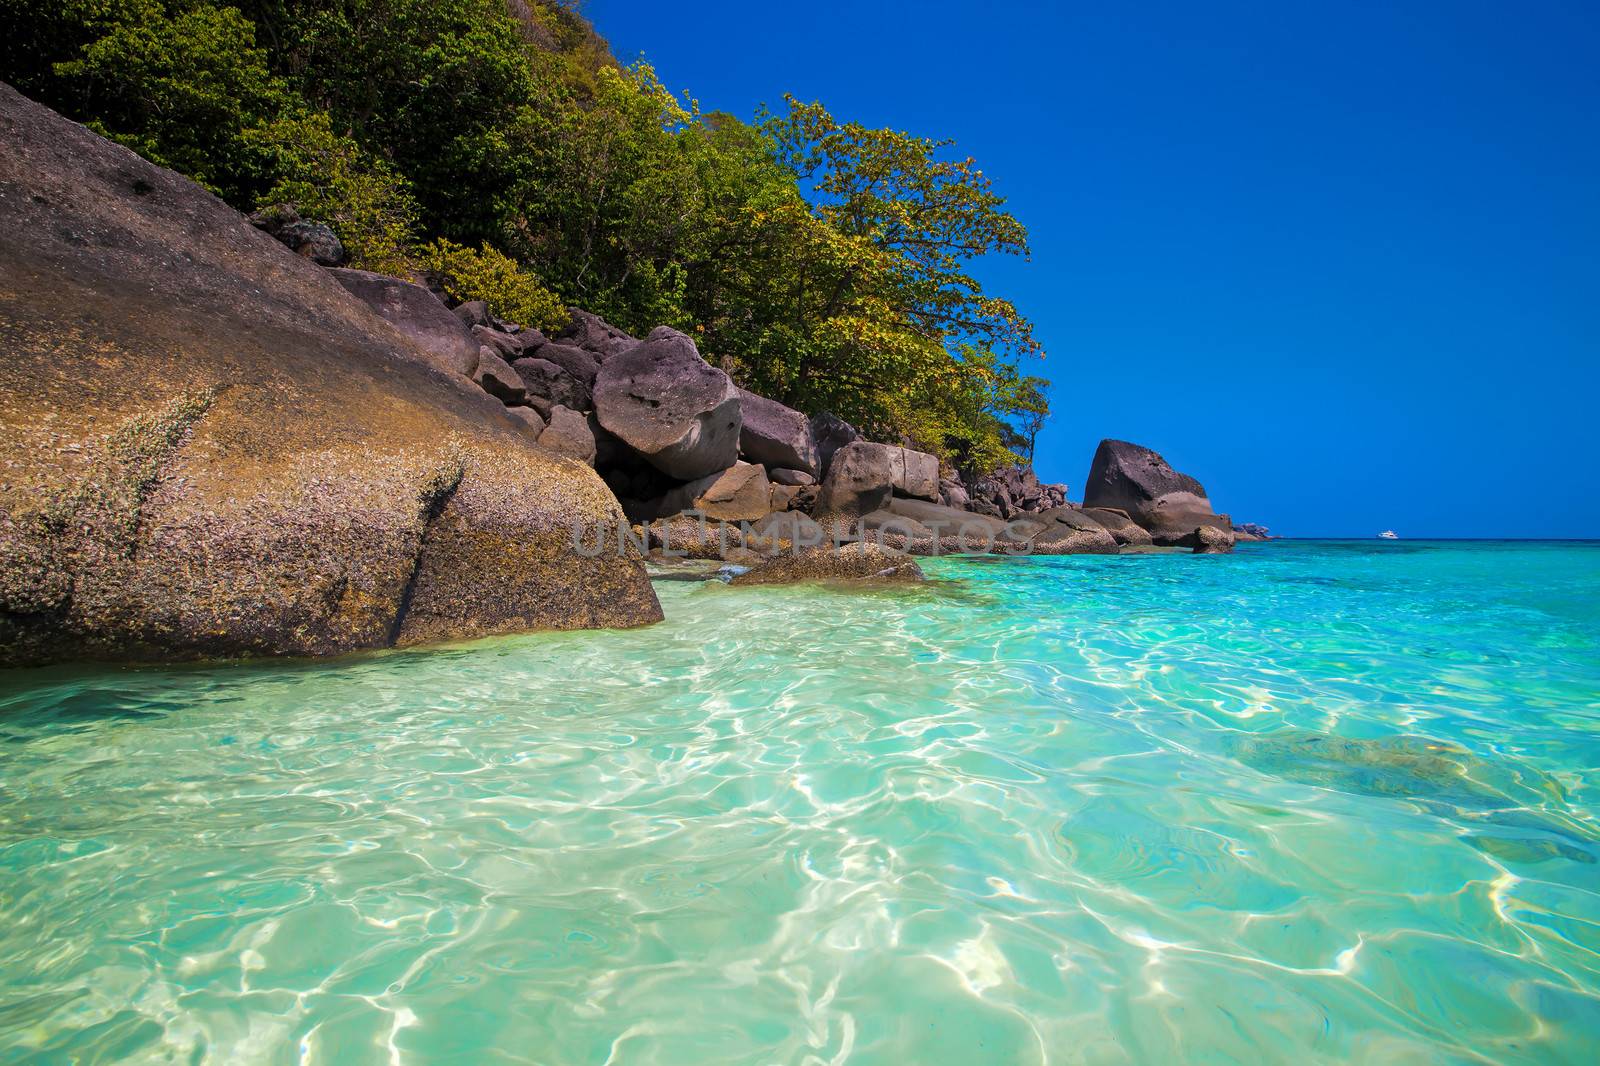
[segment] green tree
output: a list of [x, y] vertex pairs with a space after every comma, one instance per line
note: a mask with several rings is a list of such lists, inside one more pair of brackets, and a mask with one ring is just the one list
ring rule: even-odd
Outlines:
[[260, 154], [266, 168], [277, 180], [255, 200], [259, 208], [281, 203], [292, 204], [302, 216], [323, 222], [337, 233], [356, 267], [385, 273], [404, 274], [410, 269], [416, 207], [406, 183], [381, 160], [368, 157], [351, 138], [336, 133], [326, 112], [302, 112], [244, 131], [244, 142]]
[[265, 52], [255, 44], [254, 27], [237, 9], [200, 2], [185, 6], [164, 4], [158, 0], [124, 0], [114, 3], [72, 5], [87, 33], [102, 32], [82, 46], [75, 56], [53, 64], [56, 93], [71, 112], [88, 118], [92, 127], [156, 162], [190, 176], [237, 206], [247, 206], [271, 178], [258, 150], [251, 145], [246, 133], [282, 113], [294, 101], [285, 83], [268, 72]]

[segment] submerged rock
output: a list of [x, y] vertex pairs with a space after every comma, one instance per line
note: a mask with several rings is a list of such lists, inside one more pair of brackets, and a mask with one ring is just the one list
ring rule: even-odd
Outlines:
[[892, 583], [920, 582], [926, 578], [916, 562], [908, 556], [874, 544], [856, 543], [839, 546], [802, 549], [778, 554], [733, 579], [733, 585], [786, 584], [807, 581], [847, 580]]
[[[0, 666], [74, 659], [163, 659], [248, 655], [319, 655], [528, 629], [631, 626], [660, 619], [660, 610], [639, 555], [587, 557], [575, 550], [572, 527], [621, 521], [615, 500], [592, 471], [541, 452], [522, 423], [463, 376], [467, 369], [419, 343], [440, 339], [475, 364], [478, 346], [459, 319], [422, 287], [347, 271], [343, 279], [293, 254], [201, 188], [0, 87], [0, 349], [0, 407], [6, 429], [0, 448]], [[429, 329], [395, 328], [351, 288], [399, 308], [427, 308]]]

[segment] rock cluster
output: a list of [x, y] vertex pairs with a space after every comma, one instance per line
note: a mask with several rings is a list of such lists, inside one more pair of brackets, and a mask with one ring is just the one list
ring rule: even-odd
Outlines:
[[[1175, 471], [1162, 456], [1150, 449], [1124, 441], [1106, 439], [1099, 444], [1084, 489], [1084, 507], [1118, 510], [1147, 531], [1157, 546], [1186, 546], [1205, 551], [1230, 550], [1234, 542], [1233, 525], [1229, 517], [1215, 513], [1203, 486], [1191, 476]], [[1217, 536], [1197, 534], [1199, 529], [1213, 530]]]
[[[1107, 439], [1095, 454], [1081, 509], [1023, 465], [965, 477], [929, 452], [873, 440], [828, 411], [809, 415], [739, 386], [684, 333], [662, 326], [639, 339], [580, 309], [553, 335], [500, 318], [481, 300], [450, 305], [422, 282], [347, 268], [333, 232], [280, 207], [246, 220], [192, 184], [0, 87], [0, 269], [0, 346], [6, 436], [0, 485], [0, 665], [75, 657], [143, 658], [259, 654], [326, 654], [528, 628], [636, 625], [661, 617], [641, 556], [678, 549], [751, 567], [741, 584], [828, 578], [917, 581], [922, 571], [904, 553], [1106, 553], [1162, 547], [1230, 551], [1237, 533], [1198, 483], [1143, 447]], [[644, 547], [593, 555], [578, 550], [575, 528], [627, 525]]]
[[0, 403], [0, 666], [78, 659], [160, 659], [252, 655], [322, 655], [536, 628], [619, 627], [653, 622], [662, 616], [640, 554], [585, 557], [573, 547], [572, 527], [621, 521], [615, 499], [592, 470], [532, 444], [533, 425], [470, 382], [483, 344], [425, 288], [358, 272], [329, 271], [257, 228], [200, 187], [0, 87]]

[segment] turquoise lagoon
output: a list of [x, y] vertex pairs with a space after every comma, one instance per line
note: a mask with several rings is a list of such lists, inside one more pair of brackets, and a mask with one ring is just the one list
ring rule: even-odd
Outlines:
[[534, 635], [322, 663], [11, 672], [0, 685], [0, 1062], [751, 1063], [1596, 1062], [1600, 1053], [1600, 544], [1282, 542], [1211, 556], [932, 561], [929, 587], [866, 593], [659, 582], [667, 622], [639, 631]]

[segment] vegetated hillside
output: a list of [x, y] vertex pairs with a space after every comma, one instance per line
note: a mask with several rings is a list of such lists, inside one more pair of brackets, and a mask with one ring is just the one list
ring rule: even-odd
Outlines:
[[662, 85], [648, 65], [619, 66], [581, 14], [554, 0], [260, 0], [0, 0], [0, 78], [153, 160], [191, 176], [241, 210], [285, 202], [336, 230], [358, 266], [390, 273], [431, 270], [456, 298], [482, 298], [531, 320], [575, 304], [637, 332], [665, 322], [685, 330], [743, 385], [806, 411], [833, 410], [882, 439], [904, 439], [976, 472], [1027, 449], [1045, 411], [1044, 382], [1024, 370], [1038, 349], [1026, 317], [978, 284], [971, 263], [986, 255], [1026, 255], [1028, 235], [979, 168], [947, 143], [837, 119], [821, 106], [788, 99], [749, 119], [708, 112]]

